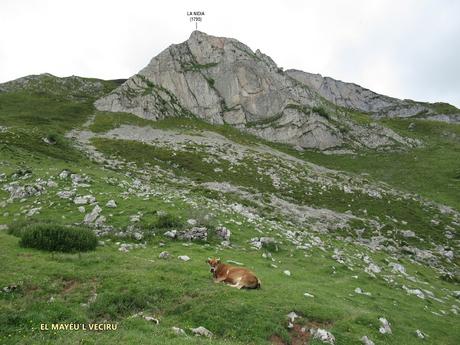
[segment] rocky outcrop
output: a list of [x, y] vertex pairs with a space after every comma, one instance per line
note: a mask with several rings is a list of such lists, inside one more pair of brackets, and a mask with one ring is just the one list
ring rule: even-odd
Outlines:
[[314, 74], [292, 69], [286, 71], [286, 74], [305, 85], [311, 90], [316, 92], [327, 100], [339, 106], [372, 114], [376, 117], [411, 117], [415, 116], [432, 120], [448, 122], [460, 122], [460, 110], [448, 104], [442, 103], [437, 103], [433, 104], [422, 102], [417, 102], [410, 100], [403, 100], [379, 94], [355, 84], [345, 82], [328, 77], [324, 77], [319, 74]]
[[105, 111], [120, 112], [128, 112], [144, 118], [153, 120], [179, 116], [196, 117], [213, 124], [229, 124], [268, 140], [295, 145], [304, 148], [313, 148], [328, 150], [342, 147], [353, 148], [361, 147], [374, 148], [417, 145], [417, 143], [398, 136], [392, 131], [377, 125], [364, 125], [357, 122], [344, 111], [327, 101], [317, 92], [300, 80], [282, 71], [271, 58], [265, 55], [258, 50], [254, 52], [244, 44], [234, 39], [210, 36], [195, 30], [188, 40], [180, 44], [172, 45], [151, 60], [147, 66], [111, 93], [95, 102], [97, 109]]

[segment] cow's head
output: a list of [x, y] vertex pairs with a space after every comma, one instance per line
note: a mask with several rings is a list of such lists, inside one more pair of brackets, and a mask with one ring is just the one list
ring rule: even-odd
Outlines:
[[220, 258], [211, 258], [209, 257], [206, 262], [211, 266], [210, 272], [211, 271], [213, 274], [220, 262]]

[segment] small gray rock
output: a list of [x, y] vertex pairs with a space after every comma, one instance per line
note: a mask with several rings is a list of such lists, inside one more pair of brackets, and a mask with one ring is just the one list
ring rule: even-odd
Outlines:
[[106, 204], [105, 206], [111, 208], [116, 208], [117, 206], [116, 202], [113, 200], [109, 200]]
[[205, 328], [201, 326], [196, 328], [191, 328], [192, 333], [196, 335], [197, 336], [202, 336], [209, 337], [209, 338], [213, 336], [213, 333], [208, 330]]
[[169, 259], [171, 255], [168, 253], [170, 252], [164, 251], [159, 254], [159, 258], [164, 259]]

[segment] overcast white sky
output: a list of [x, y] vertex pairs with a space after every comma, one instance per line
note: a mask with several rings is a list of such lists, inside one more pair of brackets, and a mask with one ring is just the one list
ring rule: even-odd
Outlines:
[[262, 1], [240, 0], [225, 1], [137, 0], [0, 0], [0, 83], [29, 74], [50, 73], [59, 76], [76, 75], [109, 79], [129, 77], [146, 65], [150, 59], [171, 44], [186, 40], [195, 26], [187, 20], [186, 11], [205, 10], [204, 22], [198, 25], [200, 30], [212, 35], [232, 37], [271, 56], [280, 67], [298, 69], [356, 83], [381, 93], [396, 97], [427, 101], [445, 101], [460, 106], [460, 0], [304, 0]]

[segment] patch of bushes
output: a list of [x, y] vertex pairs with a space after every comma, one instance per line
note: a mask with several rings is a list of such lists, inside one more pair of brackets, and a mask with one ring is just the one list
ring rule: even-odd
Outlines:
[[312, 108], [313, 112], [314, 112], [323, 117], [327, 119], [330, 119], [330, 117], [328, 113], [324, 107], [318, 106], [320, 107], [316, 106]]
[[183, 225], [182, 220], [177, 217], [168, 213], [169, 214], [161, 214], [159, 215], [157, 220], [154, 224], [156, 228], [164, 229], [165, 228], [175, 228], [182, 227]]
[[280, 249], [279, 244], [275, 242], [265, 242], [262, 244], [262, 248], [266, 250], [266, 251], [271, 253], [274, 252], [278, 252]]
[[33, 225], [38, 225], [36, 224], [42, 223], [47, 224], [47, 221], [39, 221], [31, 219], [29, 220], [22, 220], [16, 221], [8, 226], [7, 233], [14, 236], [21, 238], [25, 229]]
[[62, 225], [49, 223], [40, 223], [27, 226], [19, 231], [21, 238], [20, 243], [21, 247], [34, 248], [54, 252], [54, 251], [65, 252], [83, 252], [93, 250], [96, 248], [98, 241], [96, 236], [91, 229], [82, 227], [67, 227]]

